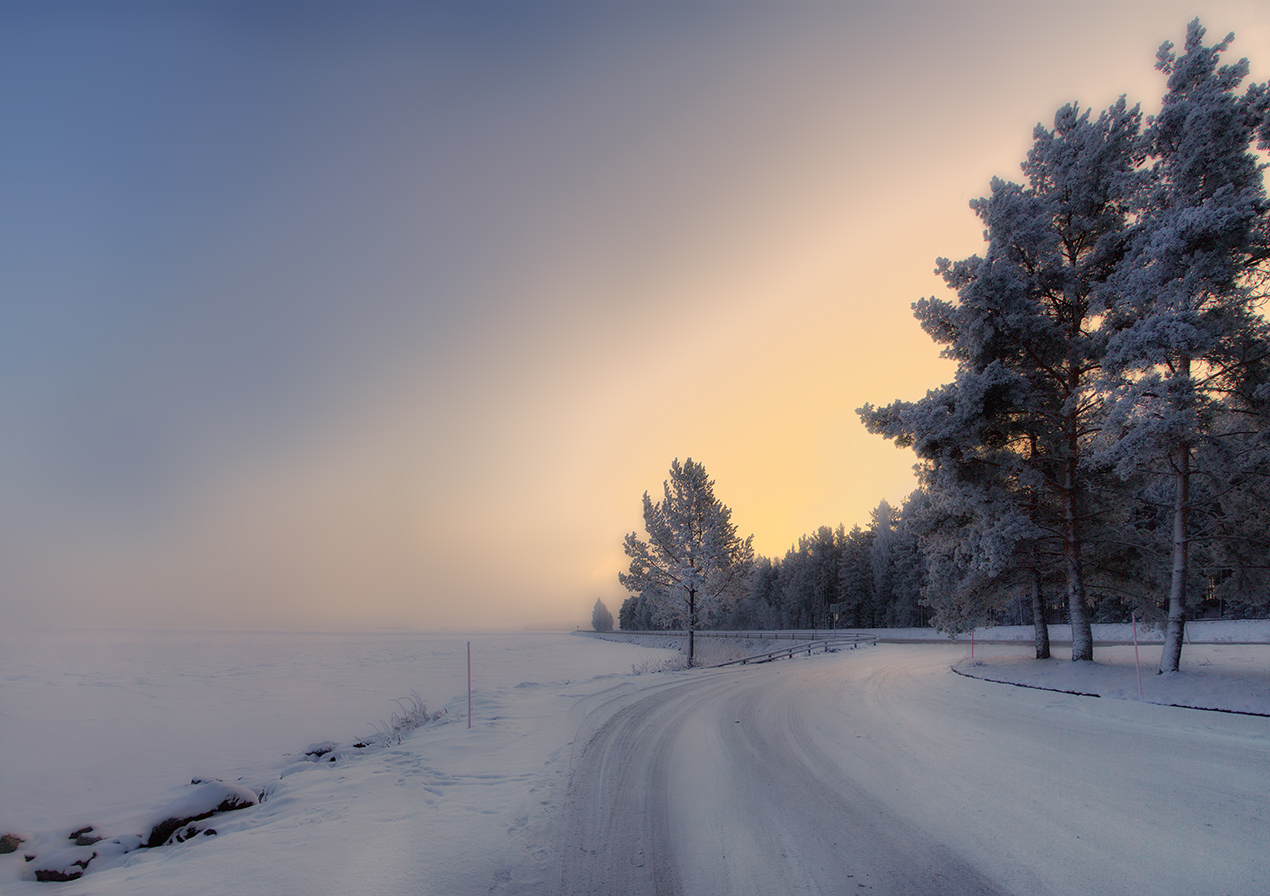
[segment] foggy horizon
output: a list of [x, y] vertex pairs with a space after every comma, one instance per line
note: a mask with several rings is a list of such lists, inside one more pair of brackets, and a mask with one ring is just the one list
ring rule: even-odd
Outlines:
[[[659, 494], [673, 458], [700, 460], [759, 555], [777, 556], [816, 527], [863, 524], [880, 500], [898, 504], [914, 487], [912, 455], [865, 431], [854, 410], [863, 404], [917, 398], [952, 376], [911, 314], [913, 300], [946, 293], [933, 265], [982, 250], [982, 226], [967, 206], [997, 176], [1016, 181], [1035, 126], [1072, 100], [1096, 113], [1124, 93], [1150, 113], [1166, 88], [1152, 62], [1162, 41], [1183, 41], [1192, 4], [1138, 1], [1066, 7], [991, 2], [960, 10], [922, 2], [765, 9], [760, 4], [529, 9], [500, 4], [417, 9], [329, 4], [61, 7], [19, 2], [0, 13], [0, 106], [9, 122], [11, 174], [1, 247], [7, 324], [0, 339], [1, 479], [5, 623], [240, 631], [504, 631], [586, 628], [597, 597], [617, 616], [625, 534], [642, 529], [640, 496]], [[1253, 80], [1264, 80], [1270, 18], [1261, 3], [1216, 2], [1198, 13], [1214, 39], [1235, 31], [1230, 58], [1250, 57]]]

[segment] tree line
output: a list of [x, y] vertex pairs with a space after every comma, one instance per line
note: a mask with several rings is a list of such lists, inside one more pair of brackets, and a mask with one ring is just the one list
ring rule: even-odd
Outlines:
[[[621, 578], [632, 594], [618, 613], [622, 629], [670, 626], [739, 628], [934, 625], [950, 633], [1024, 614], [1035, 624], [1037, 657], [1048, 656], [1048, 623], [1071, 624], [1074, 660], [1093, 659], [1092, 621], [1151, 618], [1167, 631], [1160, 671], [1177, 670], [1187, 613], [1214, 602], [1242, 615], [1266, 615], [1270, 602], [1270, 330], [1261, 311], [1270, 274], [1270, 208], [1264, 187], [1262, 154], [1270, 149], [1270, 91], [1264, 83], [1244, 87], [1249, 63], [1222, 64], [1233, 35], [1211, 46], [1196, 19], [1180, 52], [1166, 41], [1156, 58], [1168, 84], [1159, 113], [1148, 117], [1124, 98], [1097, 114], [1069, 103], [1056, 112], [1052, 127], [1038, 125], [1018, 183], [994, 178], [990, 195], [970, 203], [985, 227], [986, 252], [958, 261], [939, 259], [936, 269], [956, 299], [924, 298], [913, 305], [918, 322], [956, 367], [954, 381], [931, 390], [924, 398], [858, 409], [866, 428], [917, 455], [918, 488], [899, 509], [880, 503], [868, 528], [821, 527], [777, 559], [735, 553], [722, 563], [727, 585], [705, 589], [703, 577], [684, 611], [667, 611], [677, 577], [655, 576], [657, 551], [677, 547], [627, 538], [633, 569]], [[645, 524], [674, 498], [668, 482], [665, 502], [645, 502]], [[690, 569], [703, 558], [704, 543], [684, 554]]]
[[[729, 630], [811, 629], [841, 627], [909, 627], [926, 625], [934, 618], [922, 599], [924, 561], [914, 532], [900, 511], [883, 501], [874, 512], [869, 529], [821, 526], [814, 534], [801, 537], [783, 558], [755, 557], [743, 585], [728, 602], [720, 602], [699, 619], [699, 628]], [[623, 630], [653, 630], [684, 626], [681, 616], [657, 611], [668, 603], [659, 591], [652, 594], [634, 594], [621, 605], [618, 622]]]

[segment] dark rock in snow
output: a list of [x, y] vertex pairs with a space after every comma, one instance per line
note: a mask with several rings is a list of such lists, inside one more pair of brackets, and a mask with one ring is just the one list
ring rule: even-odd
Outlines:
[[103, 837], [87, 834], [79, 834], [74, 840], [75, 846], [89, 846], [99, 842], [104, 839]]
[[165, 845], [175, 843], [181, 843], [191, 839], [198, 835], [209, 836], [216, 836], [217, 832], [214, 828], [203, 828], [196, 824], [191, 824], [176, 831], [165, 841]]
[[75, 880], [82, 876], [83, 870], [70, 873], [54, 870], [49, 870], [43, 869], [34, 871], [36, 882], [67, 882]]
[[74, 840], [89, 834], [94, 831], [94, 827], [91, 824], [73, 831], [69, 834], [67, 839]]
[[[75, 880], [83, 875], [91, 863], [110, 862], [140, 848], [142, 844], [140, 835], [127, 835], [108, 839], [98, 839], [91, 847], [73, 846], [56, 849], [39, 854], [24, 856], [29, 866], [24, 873], [25, 878], [41, 882], [63, 882]], [[77, 832], [77, 842], [84, 834]]]
[[151, 848], [163, 845], [192, 823], [220, 813], [256, 805], [259, 801], [255, 793], [248, 789], [216, 781], [204, 781], [153, 815], [148, 834], [144, 839], [144, 845]]
[[38, 882], [63, 882], [75, 880], [82, 876], [88, 865], [98, 854], [93, 849], [86, 847], [68, 847], [41, 854], [31, 865], [27, 872]]
[[202, 831], [196, 824], [192, 824], [175, 832], [168, 838], [167, 843], [180, 843], [192, 838]]
[[5, 833], [0, 838], [0, 854], [9, 854], [15, 852], [20, 844], [24, 842], [23, 838], [11, 833]]

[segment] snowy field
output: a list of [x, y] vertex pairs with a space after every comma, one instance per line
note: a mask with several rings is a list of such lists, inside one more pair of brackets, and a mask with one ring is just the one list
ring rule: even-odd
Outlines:
[[[342, 854], [364, 830], [376, 841], [404, 815], [423, 813], [410, 836], [425, 843], [408, 865], [428, 880], [460, 853], [435, 855], [428, 843], [445, 843], [451, 814], [500, 812], [519, 805], [556, 743], [559, 728], [535, 738], [540, 723], [557, 724], [573, 701], [573, 682], [588, 682], [581, 691], [604, 687], [610, 675], [630, 679], [633, 665], [678, 655], [659, 648], [609, 644], [565, 634], [328, 634], [79, 632], [62, 630], [0, 634], [0, 833], [15, 832], [29, 841], [14, 855], [0, 855], [0, 893], [43, 892], [178, 892], [191, 872], [225, 883], [220, 892], [355, 892], [364, 885], [335, 886], [321, 857]], [[446, 718], [432, 726], [427, 757], [407, 744], [315, 774], [288, 776], [278, 797], [251, 811], [254, 836], [229, 837], [227, 825], [218, 825], [219, 839], [176, 847], [193, 857], [134, 853], [128, 868], [90, 872], [80, 883], [21, 884], [22, 853], [47, 834], [93, 825], [100, 834], [135, 833], [145, 816], [179, 796], [194, 777], [240, 781], [257, 792], [278, 781], [310, 744], [328, 741], [350, 744], [374, 734], [413, 690]], [[475, 730], [466, 731], [466, 642], [472, 641]], [[338, 842], [305, 841], [300, 831], [320, 819], [311, 829], [339, 828]], [[235, 882], [232, 872], [254, 865], [267, 866], [275, 887], [245, 876]], [[467, 810], [447, 802], [458, 783], [482, 783], [466, 790]], [[390, 786], [381, 794], [371, 783], [409, 781], [408, 789]], [[379, 877], [372, 864], [355, 873]], [[215, 857], [227, 848], [233, 857], [226, 861]]]
[[[596, 846], [610, 866], [580, 861], [575, 840], [595, 835], [586, 800], [609, 807], [607, 823], [621, 827], [649, 813], [617, 810], [608, 769], [635, 763], [669, 779], [686, 802], [658, 804], [655, 836], [668, 839], [664, 868], [682, 892], [708, 892], [725, 878], [732, 892], [812, 891], [854, 874], [886, 891], [886, 881], [910, 881], [923, 865], [894, 864], [906, 854], [958, 868], [968, 892], [1087, 892], [1099, 874], [1144, 893], [1199, 892], [1209, 879], [1230, 893], [1270, 892], [1270, 861], [1261, 846], [1270, 830], [1270, 719], [1146, 705], [1176, 702], [1250, 712], [1270, 709], [1270, 645], [1188, 644], [1181, 675], [1154, 676], [1159, 646], [1142, 649], [1144, 697], [1138, 698], [1131, 646], [1100, 646], [1093, 666], [1028, 659], [1029, 644], [980, 644], [972, 661], [965, 643], [889, 644], [754, 667], [635, 675], [676, 657], [673, 637], [620, 643], [572, 634], [364, 635], [30, 632], [0, 635], [0, 828], [27, 838], [14, 854], [0, 856], [0, 894], [331, 893], [586, 893], [594, 880], [641, 879], [627, 856], [602, 854], [641, 835], [638, 826]], [[136, 834], [157, 809], [189, 792], [192, 778], [217, 778], [266, 797], [260, 804], [209, 818], [214, 835], [95, 861], [80, 881], [37, 884], [23, 855], [46, 855], [87, 824], [105, 838]], [[379, 749], [356, 750], [413, 690], [444, 717]], [[891, 826], [860, 833], [850, 848], [815, 832], [865, 824], [867, 818], [837, 813], [832, 787], [856, 794], [839, 802], [890, 819], [912, 847], [896, 848]], [[1100, 770], [1087, 795], [1043, 795], [1062, 764]], [[737, 762], [748, 783], [725, 798], [690, 792], [703, 781], [728, 791], [722, 760]], [[1164, 832], [1125, 815], [1116, 831], [1108, 820], [1112, 806], [1149, 808], [1173, 826]], [[1121, 698], [1094, 699], [969, 680], [964, 674]], [[473, 644], [474, 727], [466, 728], [466, 643]], [[823, 794], [815, 824], [785, 788]], [[1049, 777], [1008, 774], [1034, 748]], [[1148, 783], [1156, 764], [1184, 788], [1179, 796]], [[1104, 846], [1118, 837], [1144, 854], [1129, 865]], [[733, 818], [717, 856], [704, 845], [720, 818]], [[1093, 758], [1058, 753], [1054, 732], [1071, 729], [1070, 748], [1093, 750]], [[764, 809], [753, 830], [743, 822], [760, 785]], [[305, 757], [306, 747], [328, 740], [345, 747], [322, 757]], [[1095, 827], [1104, 847], [1059, 831]], [[1000, 785], [978, 788], [974, 775], [1003, 775]], [[1030, 853], [1024, 841], [1043, 832], [1047, 848]], [[1205, 805], [1203, 813], [1182, 812], [1178, 799]], [[1204, 851], [1230, 857], [1214, 869]], [[728, 844], [754, 841], [738, 858]], [[1218, 763], [1188, 773], [1186, 762]]]

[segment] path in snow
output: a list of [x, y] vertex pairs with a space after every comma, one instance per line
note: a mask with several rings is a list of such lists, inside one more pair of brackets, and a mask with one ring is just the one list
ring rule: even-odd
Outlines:
[[1270, 855], [1263, 846], [1270, 827], [1270, 727], [1266, 720], [1024, 690], [961, 678], [948, 671], [964, 647], [885, 645], [810, 661], [696, 673], [591, 708], [599, 728], [575, 756], [570, 786], [556, 826], [557, 893], [988, 893], [1193, 892], [1264, 893], [1270, 890]]

